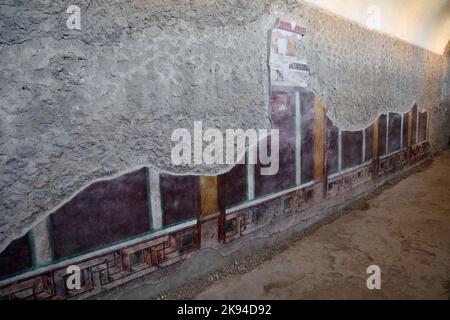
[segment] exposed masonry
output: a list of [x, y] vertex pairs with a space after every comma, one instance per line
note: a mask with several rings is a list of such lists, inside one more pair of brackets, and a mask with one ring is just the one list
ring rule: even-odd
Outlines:
[[298, 1], [277, 1], [261, 0], [237, 2], [232, 0], [215, 1], [109, 0], [78, 1], [82, 14], [82, 31], [67, 30], [65, 10], [72, 2], [39, 0], [31, 1], [0, 0], [0, 54], [1, 60], [0, 83], [0, 252], [12, 240], [22, 235], [84, 187], [97, 179], [121, 175], [137, 167], [148, 166], [175, 173], [217, 174], [230, 168], [204, 166], [172, 168], [170, 158], [170, 135], [173, 129], [182, 127], [191, 128], [195, 120], [203, 120], [205, 126], [220, 128], [270, 128], [268, 109], [269, 86], [268, 79], [268, 32], [280, 17], [288, 15], [301, 22], [307, 30], [304, 47], [311, 71], [310, 87], [328, 106], [327, 113], [342, 130], [355, 130], [367, 127], [381, 113], [391, 111], [404, 112], [415, 102], [430, 111], [430, 142], [435, 152], [447, 145], [449, 128], [448, 91], [443, 89], [444, 77], [448, 70], [446, 58], [363, 28]]

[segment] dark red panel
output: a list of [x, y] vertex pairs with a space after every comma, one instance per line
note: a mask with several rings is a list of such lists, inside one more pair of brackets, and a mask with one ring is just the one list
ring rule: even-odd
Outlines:
[[0, 278], [12, 275], [31, 268], [32, 266], [32, 258], [30, 245], [27, 234], [22, 237], [10, 243], [10, 244], [0, 255]]
[[409, 122], [408, 118], [408, 114], [406, 113], [407, 114], [403, 114], [403, 148], [407, 147], [408, 145], [408, 128], [409, 128], [408, 124]]
[[149, 215], [147, 203], [147, 193], [145, 168], [109, 181], [97, 182], [87, 188], [51, 216], [52, 231], [55, 257], [62, 258], [87, 252], [149, 231]]
[[185, 221], [196, 217], [200, 214], [201, 206], [200, 202], [201, 200], [200, 195], [199, 180], [199, 176], [178, 176], [163, 174], [161, 177], [161, 192], [163, 207], [163, 223], [165, 227], [171, 225]]
[[338, 144], [339, 134], [339, 129], [333, 125], [332, 121], [327, 117], [326, 139], [327, 141], [326, 157], [327, 173], [329, 175], [336, 173], [338, 170], [338, 164], [339, 148]]
[[235, 166], [228, 172], [219, 176], [218, 177], [219, 202], [221, 203], [224, 208], [229, 208], [240, 203], [245, 201], [247, 192], [246, 187], [246, 166], [242, 164], [239, 164]]
[[371, 126], [365, 129], [365, 161], [369, 161], [372, 159], [373, 155], [373, 125], [371, 125]]
[[[277, 174], [264, 176], [260, 173], [261, 168], [266, 166], [259, 163], [255, 166], [255, 195], [259, 196], [282, 190], [295, 185], [295, 95], [293, 89], [288, 92], [286, 90], [280, 91], [274, 90], [271, 99], [271, 109], [272, 125], [274, 129], [279, 129], [279, 170]], [[271, 152], [270, 144], [270, 136], [267, 142], [269, 153]]]
[[389, 143], [388, 151], [389, 153], [394, 152], [401, 149], [401, 115], [396, 113], [389, 113], [389, 126], [388, 131], [389, 129], [388, 145]]
[[418, 143], [425, 141], [427, 137], [426, 138], [427, 132], [427, 113], [425, 112], [421, 113], [419, 113], [419, 133], [418, 135], [419, 139]]
[[300, 97], [301, 97], [301, 162], [301, 183], [305, 183], [314, 180], [314, 131], [315, 123], [314, 100], [315, 97], [313, 93], [302, 93]]
[[417, 144], [416, 134], [417, 130], [417, 114], [418, 110], [416, 104], [413, 108], [411, 113], [412, 117], [412, 145]]
[[379, 152], [380, 156], [386, 155], [387, 153], [386, 137], [387, 131], [387, 116], [383, 114], [383, 115], [380, 116], [379, 121]]
[[363, 147], [362, 149], [363, 141], [363, 131], [349, 132], [351, 131], [342, 131], [342, 146], [343, 150], [342, 155], [342, 168], [346, 169], [354, 167], [362, 163], [362, 155]]

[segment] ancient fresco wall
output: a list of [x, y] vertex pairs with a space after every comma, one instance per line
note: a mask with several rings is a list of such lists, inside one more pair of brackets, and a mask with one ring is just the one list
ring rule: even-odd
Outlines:
[[33, 264], [32, 260], [31, 245], [27, 234], [24, 236], [15, 240], [1, 253], [0, 260], [0, 277], [4, 278], [5, 277], [10, 276], [18, 272], [27, 270], [32, 268]]
[[[230, 166], [201, 166], [172, 167], [170, 159], [170, 134], [174, 128], [191, 128], [195, 120], [203, 120], [207, 126], [224, 130], [228, 128], [269, 128], [271, 104], [270, 87], [269, 62], [269, 34], [279, 19], [288, 15], [306, 30], [299, 47], [305, 59], [293, 65], [292, 77], [308, 75], [309, 96], [301, 94], [300, 99], [310, 100], [313, 93], [325, 105], [328, 118], [336, 128], [325, 132], [333, 152], [327, 151], [327, 171], [336, 173], [340, 165], [352, 165], [335, 157], [339, 131], [361, 130], [372, 124], [381, 113], [404, 113], [415, 103], [423, 110], [428, 109], [429, 141], [434, 151], [442, 149], [449, 132], [447, 112], [440, 102], [443, 73], [446, 58], [366, 29], [298, 1], [274, 1], [264, 0], [237, 2], [231, 0], [213, 1], [149, 1], [139, 0], [79, 1], [83, 20], [82, 30], [68, 30], [65, 25], [69, 1], [24, 1], [0, 0], [0, 55], [1, 59], [0, 88], [0, 251], [4, 250], [10, 242], [23, 236], [32, 228], [39, 225], [87, 186], [99, 179], [120, 176], [146, 166], [152, 170], [161, 169], [167, 173], [216, 175], [230, 170]], [[308, 158], [312, 146], [311, 133], [318, 124], [307, 122], [308, 129], [301, 141], [302, 169], [293, 180], [295, 186], [299, 175], [310, 181], [313, 158]], [[280, 180], [256, 185], [261, 194], [286, 187]], [[242, 202], [243, 187], [241, 178], [239, 191], [235, 194], [223, 186], [230, 204]], [[292, 141], [286, 141], [284, 148], [291, 150], [283, 161], [292, 161]], [[280, 174], [291, 179], [292, 166], [283, 166]], [[157, 228], [179, 220], [164, 220], [158, 215]], [[181, 218], [193, 216], [192, 212], [179, 214]], [[305, 119], [314, 116], [303, 109]], [[195, 209], [203, 207], [201, 202], [196, 202]]]
[[93, 184], [81, 193], [74, 199], [66, 204], [50, 217], [51, 227], [51, 241], [55, 260], [65, 258], [81, 253], [94, 250], [106, 245], [126, 239], [151, 231], [150, 217], [148, 205], [145, 168], [125, 175], [108, 182], [104, 181]]
[[[336, 168], [333, 172], [315, 171], [316, 166], [326, 168], [325, 152], [319, 148], [314, 148], [313, 180], [309, 183], [309, 177], [280, 188], [278, 175], [260, 179], [256, 170], [252, 176], [248, 174], [250, 164], [240, 164], [228, 172], [217, 177], [205, 176], [178, 176], [161, 174], [156, 178], [159, 185], [156, 189], [150, 183], [154, 172], [142, 169], [109, 181], [95, 184], [82, 192], [51, 216], [47, 241], [50, 248], [50, 253], [39, 250], [46, 240], [36, 243], [36, 236], [41, 230], [35, 228], [27, 235], [11, 243], [0, 256], [0, 296], [9, 299], [63, 299], [89, 296], [189, 257], [189, 253], [204, 248], [214, 247], [218, 249], [231, 242], [238, 241], [265, 227], [274, 232], [282, 231], [276, 221], [284, 218], [294, 219], [283, 228], [296, 223], [295, 218], [302, 222], [309, 214], [317, 215], [318, 206], [335, 204], [337, 199], [350, 199], [367, 191], [386, 180], [393, 174], [430, 157], [430, 149], [427, 140], [427, 114], [414, 112], [415, 108], [404, 114], [391, 113], [379, 117], [374, 124], [362, 131], [342, 131], [328, 119], [328, 124], [337, 130]], [[64, 284], [66, 277], [65, 268], [74, 263], [83, 269], [83, 288], [77, 291], [68, 290]], [[328, 141], [320, 139], [328, 128], [314, 128], [310, 137], [315, 145], [329, 146]], [[293, 179], [305, 171], [294, 158], [284, 164], [294, 167]], [[399, 148], [382, 155], [380, 148], [384, 139], [384, 147], [401, 142]], [[412, 117], [416, 116], [416, 144], [412, 144]], [[291, 136], [283, 136], [284, 144], [295, 138], [295, 132], [291, 131]], [[265, 190], [265, 193], [248, 192], [249, 188]], [[309, 126], [301, 126], [301, 135], [309, 130]], [[151, 202], [160, 197], [159, 209]], [[299, 152], [301, 162], [310, 161]], [[384, 121], [386, 130], [373, 130], [380, 127]], [[399, 124], [402, 130], [398, 130], [397, 119], [406, 119]], [[327, 154], [333, 155], [335, 148], [327, 150]], [[158, 219], [162, 221], [159, 230], [156, 224]], [[37, 269], [37, 275], [26, 276]], [[273, 116], [279, 115], [277, 110], [273, 108]], [[402, 143], [405, 133], [407, 144]], [[323, 124], [326, 116], [322, 113]], [[314, 104], [307, 107], [315, 109]], [[317, 123], [315, 118], [309, 122]]]
[[[274, 232], [283, 231], [276, 221], [290, 216], [291, 220], [284, 228], [304, 220], [309, 214], [317, 214], [319, 206], [336, 204], [336, 199], [349, 200], [370, 190], [386, 181], [393, 174], [414, 165], [430, 156], [428, 113], [419, 111], [416, 105], [405, 113], [390, 112], [380, 115], [369, 127], [355, 131], [344, 130], [327, 116], [320, 100], [308, 87], [308, 75], [297, 77], [303, 70], [296, 67], [293, 61], [304, 53], [291, 44], [292, 56], [281, 64], [270, 64], [271, 68], [280, 69], [276, 82], [271, 88], [270, 118], [274, 127], [280, 129], [280, 169], [276, 175], [263, 176], [259, 169], [263, 164], [252, 164], [247, 161], [218, 176], [194, 175], [175, 175], [157, 171], [151, 168], [143, 168], [108, 181], [97, 182], [81, 192], [28, 234], [10, 244], [0, 256], [0, 296], [13, 299], [35, 299], [85, 297], [126, 282], [129, 277], [146, 274], [180, 260], [188, 258], [190, 253], [202, 248], [216, 247], [219, 251], [227, 243], [238, 241], [264, 227]], [[74, 293], [64, 286], [64, 266], [73, 263], [83, 266], [83, 289]], [[304, 29], [287, 28], [286, 22], [280, 22], [285, 32], [303, 35]], [[35, 271], [37, 275], [27, 277], [27, 272]], [[309, 66], [304, 59], [302, 65]]]

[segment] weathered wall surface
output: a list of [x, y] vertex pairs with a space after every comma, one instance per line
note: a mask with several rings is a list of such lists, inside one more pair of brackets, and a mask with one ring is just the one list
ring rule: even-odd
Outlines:
[[360, 27], [298, 1], [238, 0], [210, 1], [204, 0], [184, 1], [106, 0], [78, 1], [82, 16], [82, 31], [68, 30], [66, 26], [66, 10], [72, 1], [32, 1], [0, 0], [0, 251], [13, 239], [22, 234], [80, 189], [96, 179], [114, 175], [146, 164], [172, 172], [219, 173], [227, 168], [203, 166], [172, 168], [170, 158], [170, 136], [174, 128], [192, 128], [194, 120], [202, 120], [205, 127], [230, 128], [269, 128], [268, 101], [268, 33], [279, 18], [288, 15], [305, 26], [304, 48], [311, 70], [311, 88], [328, 104], [328, 115], [344, 129], [356, 130], [366, 127], [381, 113], [390, 111], [405, 112], [415, 102], [422, 108], [430, 109], [431, 144], [436, 151], [444, 147], [449, 132], [448, 111], [442, 101], [446, 58]]
[[[444, 83], [442, 87], [441, 102], [438, 108], [434, 108], [433, 111], [435, 114], [435, 119], [434, 128], [442, 128], [443, 132], [439, 133], [440, 132], [435, 133], [435, 140], [436, 150], [440, 150], [450, 146], [450, 130], [448, 129], [450, 125], [450, 42], [449, 40], [444, 54], [447, 60], [443, 64]], [[446, 128], [448, 133], [446, 137], [445, 133]]]

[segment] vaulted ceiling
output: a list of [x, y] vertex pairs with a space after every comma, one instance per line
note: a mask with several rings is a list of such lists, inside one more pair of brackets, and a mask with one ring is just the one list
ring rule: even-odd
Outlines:
[[334, 13], [382, 32], [435, 52], [442, 55], [450, 38], [450, 0], [305, 0]]

